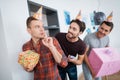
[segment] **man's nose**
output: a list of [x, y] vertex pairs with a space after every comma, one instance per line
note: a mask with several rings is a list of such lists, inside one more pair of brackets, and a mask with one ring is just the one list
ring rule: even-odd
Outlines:
[[105, 30], [102, 30], [102, 33], [105, 33]]

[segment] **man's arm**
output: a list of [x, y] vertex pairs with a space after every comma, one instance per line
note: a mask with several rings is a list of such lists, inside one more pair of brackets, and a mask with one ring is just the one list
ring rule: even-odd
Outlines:
[[87, 48], [85, 47], [84, 53], [82, 55], [78, 55], [78, 56], [77, 60], [76, 58], [72, 58], [71, 60], [70, 55], [68, 57], [68, 61], [73, 63], [77, 65], [83, 64], [81, 63], [83, 62], [86, 52], [87, 52]]
[[54, 39], [50, 37], [47, 38], [42, 41], [45, 46], [48, 47], [52, 54], [55, 60], [59, 65], [60, 63], [60, 66], [66, 67], [67, 65], [67, 58], [65, 58], [64, 54], [58, 42], [54, 37]]
[[89, 47], [87, 47], [86, 50], [84, 61], [85, 61], [93, 77], [95, 76], [95, 73], [94, 73], [92, 68], [89, 62], [88, 58], [87, 53], [89, 49]]
[[58, 64], [61, 62], [62, 56], [58, 51], [55, 46], [53, 46], [49, 47], [49, 48], [55, 60]]
[[69, 55], [68, 57], [68, 61], [73, 63], [77, 65], [83, 64], [82, 63], [84, 59], [84, 54], [82, 55], [78, 55], [78, 58], [77, 59], [73, 58], [71, 59]]

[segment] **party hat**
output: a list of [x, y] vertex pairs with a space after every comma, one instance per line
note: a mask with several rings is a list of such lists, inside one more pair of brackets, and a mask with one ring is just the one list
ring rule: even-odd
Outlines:
[[76, 17], [76, 19], [81, 20], [82, 16], [81, 18], [81, 9]]
[[42, 5], [37, 12], [33, 14], [33, 17], [39, 20], [42, 20]]
[[112, 22], [113, 12], [113, 10], [107, 18], [107, 21]]

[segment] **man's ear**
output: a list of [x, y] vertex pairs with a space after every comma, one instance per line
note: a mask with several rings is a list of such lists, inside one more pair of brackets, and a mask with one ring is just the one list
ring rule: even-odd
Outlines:
[[80, 34], [84, 33], [82, 32], [82, 31], [78, 33]]
[[31, 33], [31, 29], [29, 28], [27, 28], [28, 33]]
[[97, 30], [98, 30], [102, 27], [100, 25]]

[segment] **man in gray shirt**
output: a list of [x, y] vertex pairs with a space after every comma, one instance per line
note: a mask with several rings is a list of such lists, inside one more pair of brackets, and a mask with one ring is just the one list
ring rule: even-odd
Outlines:
[[[100, 25], [97, 32], [96, 32], [86, 35], [85, 39], [84, 37], [84, 42], [85, 42], [87, 46], [87, 50], [88, 50], [85, 56], [84, 62], [83, 62], [82, 66], [85, 80], [92, 80], [92, 76], [94, 76], [94, 72], [92, 72], [92, 69], [88, 60], [88, 57], [92, 48], [101, 48], [109, 46], [109, 38], [108, 34], [112, 31], [113, 27], [113, 23], [112, 22], [104, 21], [100, 24]], [[97, 77], [99, 78], [95, 78], [95, 80], [102, 80], [101, 77]]]

